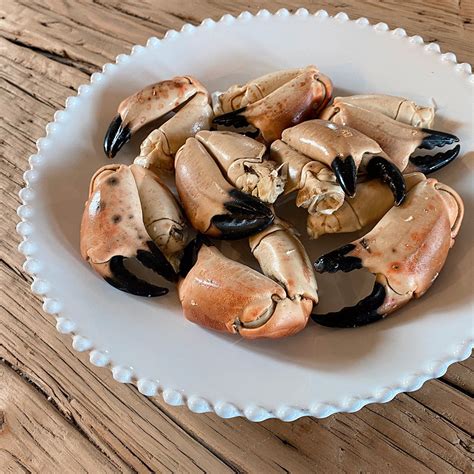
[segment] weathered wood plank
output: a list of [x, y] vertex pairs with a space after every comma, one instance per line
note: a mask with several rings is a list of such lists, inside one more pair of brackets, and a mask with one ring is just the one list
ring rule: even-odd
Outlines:
[[[399, 396], [390, 404], [369, 406], [355, 414], [339, 414], [324, 420], [302, 419], [288, 425], [273, 419], [256, 425], [242, 419], [222, 420], [215, 415], [195, 415], [183, 408], [171, 408], [158, 399], [145, 399], [135, 388], [115, 383], [108, 371], [90, 366], [86, 355], [78, 356], [70, 347], [70, 339], [55, 332], [53, 319], [42, 312], [40, 302], [29, 290], [30, 279], [22, 270], [22, 257], [15, 251], [20, 238], [15, 233], [17, 198], [28, 156], [36, 150], [34, 144], [55, 110], [98, 67], [136, 43], [143, 43], [150, 34], [160, 36], [168, 28], [179, 29], [183, 22], [196, 23], [208, 16], [218, 19], [226, 11], [233, 13], [267, 7], [273, 10], [283, 6], [283, 2], [260, 2], [256, 7], [245, 2], [163, 1], [142, 3], [102, 1], [58, 2], [50, 0], [43, 6], [38, 3], [5, 1], [0, 4], [0, 34], [11, 41], [0, 40], [0, 189], [6, 217], [0, 221], [0, 355], [32, 381], [28, 389], [42, 392], [30, 398], [41, 400], [51, 419], [62, 416], [66, 427], [76, 426], [78, 438], [92, 442], [87, 449], [78, 444], [73, 457], [78, 460], [91, 449], [104, 457], [108, 466], [138, 470], [223, 472], [229, 470], [260, 472], [359, 471], [396, 472], [469, 472], [472, 467], [472, 428], [473, 358], [450, 369], [444, 378], [451, 386], [439, 381], [428, 382], [419, 392]], [[474, 48], [472, 21], [473, 13], [469, 2], [450, 0], [439, 2], [414, 0], [408, 9], [393, 0], [382, 2], [325, 2], [330, 13], [342, 9], [354, 16], [367, 15], [373, 22], [394, 18], [392, 26], [403, 26], [412, 34], [422, 32], [426, 39], [437, 39], [444, 50], [454, 50], [459, 60], [473, 62]], [[33, 469], [38, 464], [29, 464], [14, 452], [8, 463], [25, 463], [14, 469]], [[31, 417], [29, 404], [24, 401], [19, 416]], [[310, 10], [322, 8], [322, 2], [311, 2]], [[60, 464], [65, 453], [51, 453]], [[436, 38], [430, 38], [425, 31], [436, 31]], [[0, 381], [0, 399], [5, 392]], [[85, 470], [89, 465], [84, 461], [81, 466]], [[50, 396], [51, 404], [42, 395]]]
[[[0, 18], [0, 33], [5, 37], [56, 55], [60, 58], [71, 61], [89, 72], [114, 58], [118, 54], [126, 51], [134, 44], [143, 44], [149, 36], [160, 36], [168, 29], [179, 29], [185, 21], [196, 25], [206, 17], [217, 19], [227, 12], [235, 15], [246, 9], [254, 14], [261, 8], [268, 8], [273, 11], [283, 7], [293, 10], [301, 6], [301, 2], [287, 1], [260, 2], [254, 6], [245, 1], [223, 2], [216, 3], [203, 0], [189, 0], [170, 2], [165, 0], [141, 2], [115, 0], [109, 1], [99, 0], [93, 3], [83, 0], [76, 2], [59, 2], [52, 0], [45, 2], [8, 1], [2, 3], [3, 13]], [[397, 0], [388, 0], [384, 2], [369, 1], [365, 2], [315, 1], [307, 5], [311, 12], [323, 7], [331, 13], [343, 10], [353, 17], [366, 16], [373, 22], [388, 21], [391, 27], [404, 27], [409, 34], [422, 34], [425, 40], [439, 42], [444, 50], [455, 49], [460, 61], [474, 62], [474, 36], [472, 2], [452, 0], [437, 1], [415, 0], [406, 8], [402, 8]]]
[[466, 360], [453, 365], [449, 368], [447, 372], [442, 379], [453, 386], [453, 387], [461, 390], [468, 395], [474, 396], [474, 356], [472, 356]]
[[0, 464], [2, 472], [19, 472], [19, 470], [41, 472], [57, 472], [58, 465], [67, 466], [69, 472], [113, 472], [119, 470], [128, 471], [127, 466], [123, 463], [118, 464], [110, 460], [72, 425], [66, 421], [62, 415], [56, 411], [51, 403], [10, 368], [0, 363]]

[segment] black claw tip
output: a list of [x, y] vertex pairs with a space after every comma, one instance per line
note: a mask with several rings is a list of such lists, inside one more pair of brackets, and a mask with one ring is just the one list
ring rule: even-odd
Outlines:
[[117, 115], [111, 122], [107, 131], [104, 138], [104, 145], [103, 145], [105, 154], [110, 158], [113, 158], [126, 142], [128, 142], [131, 136], [130, 129], [126, 126], [122, 128], [122, 119], [120, 115]]
[[398, 168], [391, 162], [379, 156], [374, 156], [368, 163], [366, 168], [368, 175], [372, 178], [380, 178], [385, 183], [387, 183], [393, 193], [395, 205], [398, 206], [402, 203], [406, 195], [406, 185], [404, 177]]
[[105, 279], [109, 284], [122, 291], [138, 296], [153, 297], [161, 296], [168, 293], [168, 289], [166, 288], [156, 286], [138, 278], [126, 269], [124, 265], [124, 256], [114, 256], [110, 261], [109, 266], [113, 277], [106, 277]]
[[152, 270], [166, 279], [171, 282], [177, 282], [177, 275], [172, 266], [162, 252], [156, 245], [153, 241], [148, 241], [147, 244], [150, 250], [151, 251], [139, 250], [137, 252], [137, 259], [146, 267]]
[[357, 247], [353, 244], [347, 244], [318, 258], [314, 265], [315, 268], [318, 273], [334, 273], [339, 271], [348, 272], [362, 268], [362, 262], [360, 258], [346, 255]]
[[231, 240], [249, 237], [263, 230], [273, 222], [274, 216], [272, 210], [257, 198], [234, 189], [229, 194], [231, 200], [225, 203], [224, 206], [230, 213], [217, 215], [212, 218], [212, 224], [222, 232], [221, 238]]
[[247, 108], [245, 106], [234, 111], [218, 116], [214, 118], [212, 123], [225, 126], [232, 126], [238, 128], [246, 127], [250, 125], [247, 120], [243, 114]]
[[198, 254], [203, 244], [211, 245], [207, 238], [199, 234], [185, 247], [181, 260], [180, 264], [179, 273], [181, 277], [185, 277], [191, 269], [195, 264], [197, 260]]
[[321, 315], [315, 314], [311, 315], [313, 321], [321, 325], [329, 327], [350, 328], [364, 326], [383, 319], [384, 315], [379, 313], [378, 310], [385, 300], [386, 292], [382, 284], [376, 282], [371, 294], [360, 301], [354, 307], [347, 307], [337, 312], [329, 313]]
[[417, 168], [417, 170], [425, 174], [429, 174], [438, 170], [442, 168], [448, 164], [452, 161], [459, 155], [460, 149], [460, 145], [456, 145], [455, 147], [445, 152], [441, 152], [431, 156], [430, 155], [411, 157], [410, 158], [411, 163]]
[[423, 140], [419, 147], [419, 148], [426, 149], [430, 150], [436, 147], [441, 147], [455, 143], [459, 142], [459, 138], [452, 134], [435, 130], [423, 128], [422, 131], [428, 134]]
[[337, 157], [333, 160], [331, 167], [334, 172], [339, 184], [347, 196], [354, 197], [356, 190], [356, 184], [357, 170], [354, 159], [350, 155], [344, 159]]

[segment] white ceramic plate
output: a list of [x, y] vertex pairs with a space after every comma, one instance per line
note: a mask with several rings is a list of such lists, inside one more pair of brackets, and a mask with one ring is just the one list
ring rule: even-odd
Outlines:
[[[312, 16], [304, 9], [292, 15], [283, 9], [273, 16], [264, 10], [255, 16], [243, 12], [238, 18], [226, 15], [219, 21], [205, 20], [198, 28], [186, 24], [180, 33], [169, 31], [163, 40], [149, 39], [147, 47], [135, 46], [131, 55], [119, 55], [115, 64], [107, 64], [101, 73], [92, 74], [91, 84], [80, 87], [78, 96], [67, 99], [65, 111], [56, 112], [55, 121], [47, 126], [47, 136], [38, 141], [38, 152], [29, 159], [32, 169], [26, 172], [18, 230], [24, 239], [19, 249], [26, 255], [25, 269], [34, 276], [33, 291], [44, 296], [44, 310], [57, 318], [57, 330], [72, 335], [75, 350], [89, 351], [92, 364], [109, 367], [117, 381], [135, 383], [145, 396], [160, 393], [168, 404], [184, 404], [196, 412], [216, 411], [222, 417], [243, 415], [256, 422], [273, 416], [289, 421], [304, 415], [323, 417], [338, 411], [356, 411], [369, 402], [386, 402], [400, 392], [418, 389], [426, 380], [443, 375], [449, 364], [468, 357], [473, 344], [473, 203], [474, 199], [473, 112], [474, 77], [468, 64], [457, 64], [454, 53], [441, 54], [437, 44], [425, 45], [419, 36], [408, 37], [402, 29], [389, 30], [384, 22], [372, 27], [365, 18], [351, 22], [343, 12], [331, 18], [324, 10]], [[121, 293], [106, 284], [81, 260], [78, 248], [80, 219], [92, 172], [108, 162], [102, 151], [103, 136], [120, 100], [149, 83], [183, 74], [193, 74], [213, 92], [274, 70], [302, 66], [313, 63], [333, 79], [337, 94], [377, 92], [405, 96], [425, 104], [434, 101], [438, 110], [436, 128], [455, 133], [461, 138], [463, 156], [436, 176], [456, 188], [465, 200], [467, 216], [444, 270], [426, 296], [382, 322], [355, 330], [326, 329], [310, 323], [306, 330], [296, 336], [278, 341], [244, 341], [237, 337], [214, 333], [187, 322], [182, 316], [175, 291], [162, 298], [147, 300]], [[355, 301], [356, 293], [370, 291], [366, 283], [360, 287], [360, 272], [352, 275], [353, 289], [342, 276], [319, 277], [321, 304], [327, 307]], [[334, 236], [307, 245], [312, 258], [349, 240], [354, 236]], [[129, 163], [135, 155], [143, 133], [119, 152], [118, 161]], [[287, 204], [283, 212], [302, 223], [305, 215]], [[233, 247], [239, 252], [246, 246]]]

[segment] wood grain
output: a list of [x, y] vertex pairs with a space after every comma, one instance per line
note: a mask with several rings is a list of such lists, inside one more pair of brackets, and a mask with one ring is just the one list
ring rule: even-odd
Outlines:
[[[223, 14], [263, 8], [298, 7], [297, 2], [189, 1], [164, 2], [100, 1], [3, 1], [0, 5], [0, 188], [5, 217], [0, 220], [0, 429], [0, 471], [23, 472], [126, 472], [130, 471], [243, 472], [473, 472], [474, 357], [452, 366], [442, 379], [428, 382], [417, 392], [399, 395], [386, 405], [371, 405], [354, 414], [339, 414], [320, 421], [307, 417], [288, 424], [273, 419], [256, 425], [243, 419], [223, 420], [212, 414], [195, 415], [183, 407], [169, 407], [158, 398], [146, 399], [133, 387], [115, 383], [108, 371], [91, 366], [86, 355], [73, 352], [69, 337], [56, 332], [53, 319], [42, 312], [40, 300], [29, 292], [30, 278], [22, 269], [23, 258], [16, 250], [20, 238], [15, 232], [17, 199], [28, 156], [35, 152], [35, 143], [58, 108], [104, 63], [150, 36], [161, 36], [169, 28], [179, 29], [184, 22], [196, 24], [206, 17], [217, 19]], [[438, 41], [443, 50], [455, 52], [459, 60], [474, 63], [474, 2], [459, 0], [397, 2], [389, 1], [325, 2], [324, 6], [331, 14], [343, 8], [348, 14], [403, 27], [411, 34], [421, 33], [429, 41]], [[322, 2], [306, 2], [306, 7], [313, 11], [323, 7]]]

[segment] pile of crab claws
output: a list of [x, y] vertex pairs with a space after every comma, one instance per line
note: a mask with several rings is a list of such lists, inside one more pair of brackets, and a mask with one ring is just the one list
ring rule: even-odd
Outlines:
[[212, 224], [221, 231], [221, 239], [233, 240], [248, 237], [267, 228], [273, 221], [275, 216], [270, 208], [257, 198], [249, 195], [237, 189], [230, 189], [229, 194], [230, 200], [224, 203], [224, 207], [230, 213], [216, 215], [212, 217]]
[[123, 146], [126, 143], [130, 140], [131, 136], [131, 132], [128, 126], [122, 127], [123, 123], [122, 118], [120, 114], [117, 114], [111, 122], [108, 128], [104, 138], [103, 148], [105, 153], [109, 158], [113, 158]]
[[[162, 296], [168, 293], [169, 289], [151, 284], [139, 278], [132, 273], [125, 267], [124, 263], [127, 258], [121, 255], [116, 255], [109, 260], [108, 268], [110, 275], [104, 277], [106, 282], [120, 290], [137, 296], [154, 297]], [[169, 262], [160, 250], [152, 241], [147, 241], [150, 251], [139, 249], [137, 252], [136, 257], [143, 265], [171, 282], [177, 281], [177, 276]]]
[[311, 317], [313, 321], [322, 326], [340, 328], [352, 328], [364, 326], [381, 320], [384, 316], [377, 312], [378, 308], [383, 304], [386, 294], [385, 288], [382, 284], [375, 282], [372, 293], [358, 302], [354, 307], [346, 307], [338, 312], [323, 314], [312, 314]]

